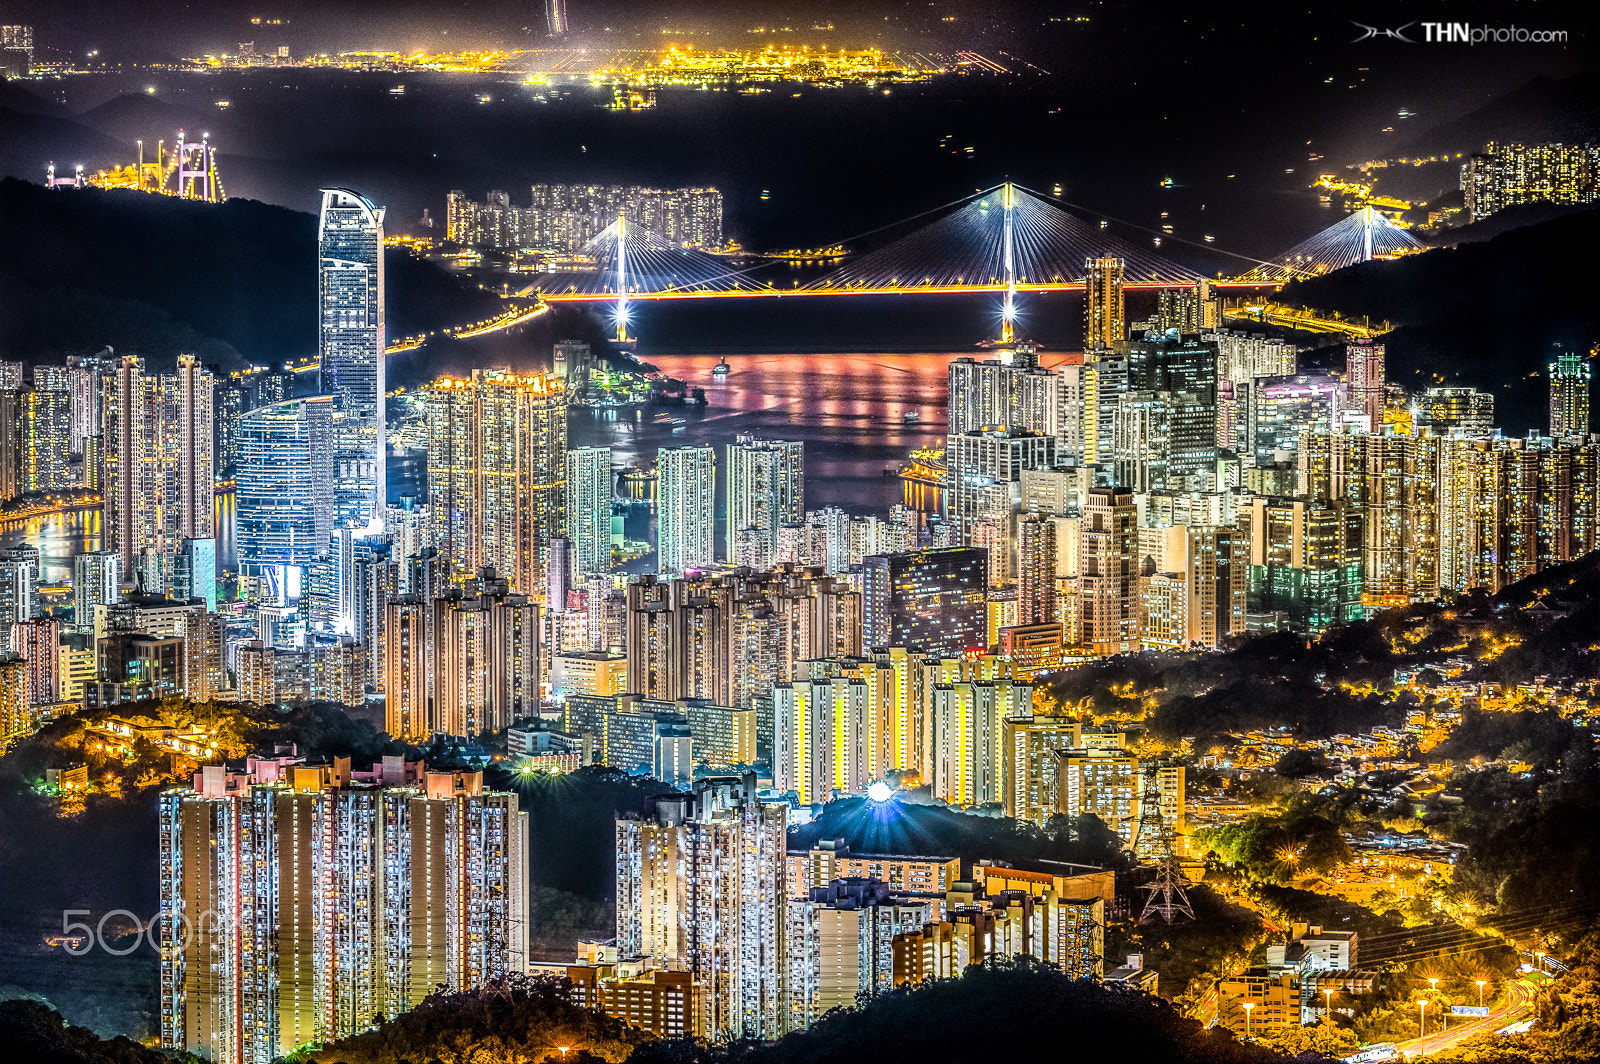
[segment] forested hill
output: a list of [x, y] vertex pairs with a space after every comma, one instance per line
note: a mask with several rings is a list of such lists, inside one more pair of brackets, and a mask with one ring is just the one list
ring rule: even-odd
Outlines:
[[[165, 360], [184, 350], [228, 368], [243, 362], [272, 362], [311, 354], [316, 345], [316, 217], [246, 199], [211, 205], [128, 191], [55, 190], [13, 179], [0, 180], [0, 357], [30, 362], [111, 348]], [[386, 261], [388, 330], [392, 337], [481, 320], [501, 312], [502, 302], [471, 284], [400, 249], [390, 249]]]

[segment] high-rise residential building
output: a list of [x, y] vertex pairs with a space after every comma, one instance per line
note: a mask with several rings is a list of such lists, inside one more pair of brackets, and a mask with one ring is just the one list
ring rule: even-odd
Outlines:
[[1439, 501], [1440, 449], [1448, 440], [1386, 432], [1316, 431], [1305, 433], [1298, 456], [1302, 494], [1318, 500], [1345, 500], [1361, 517], [1363, 592], [1372, 603], [1389, 604], [1437, 597], [1439, 589]]
[[658, 457], [657, 527], [657, 571], [664, 576], [677, 576], [687, 571], [709, 567], [715, 563], [715, 450], [709, 447], [661, 448]]
[[1020, 479], [1023, 471], [1049, 469], [1054, 465], [1054, 437], [1016, 429], [993, 428], [951, 435], [947, 438], [947, 461], [950, 472], [947, 515], [967, 533], [972, 522], [986, 520], [1007, 529], [1020, 492]]
[[1589, 433], [1592, 366], [1590, 361], [1575, 353], [1561, 353], [1549, 367], [1550, 383], [1549, 408], [1549, 435], [1554, 438], [1585, 436]]
[[136, 555], [150, 549], [166, 557], [175, 553], [182, 539], [203, 539], [215, 537], [215, 485], [212, 375], [192, 355], [179, 355], [176, 371], [170, 375], [147, 375], [138, 356], [124, 356], [107, 379], [103, 421], [106, 547], [119, 551], [124, 572], [132, 572]]
[[986, 610], [987, 552], [980, 548], [952, 547], [870, 556], [863, 560], [862, 601], [863, 626], [862, 644], [865, 649], [898, 646], [918, 646], [938, 653], [957, 654], [988, 647]]
[[1124, 289], [1125, 267], [1123, 260], [1112, 257], [1094, 257], [1086, 260], [1085, 294], [1086, 308], [1085, 351], [1098, 346], [1107, 347], [1126, 339], [1127, 323]]
[[73, 598], [73, 624], [84, 627], [93, 626], [95, 606], [117, 602], [120, 596], [121, 575], [120, 556], [117, 552], [102, 550], [74, 555], [72, 580]]
[[1092, 488], [1087, 495], [1079, 528], [1078, 591], [1079, 642], [1100, 656], [1137, 651], [1140, 643], [1140, 620], [1137, 512], [1132, 493], [1125, 488]]
[[1077, 418], [1077, 409], [1062, 389], [1062, 379], [1054, 372], [1039, 367], [1036, 349], [1023, 341], [1010, 348], [1002, 358], [979, 361], [968, 357], [952, 360], [948, 370], [948, 422], [950, 434], [1009, 429], [1058, 437], [1066, 436]]
[[543, 600], [549, 543], [567, 532], [567, 406], [562, 384], [549, 375], [517, 376], [508, 371], [476, 369], [469, 379], [441, 377], [425, 389], [428, 431], [428, 466], [433, 545], [458, 579], [491, 566], [518, 592]]
[[251, 758], [247, 775], [205, 766], [192, 788], [168, 790], [159, 798], [161, 866], [161, 1036], [163, 1048], [194, 1052], [220, 1064], [266, 1064], [309, 1042], [327, 1042], [358, 1033], [417, 1005], [439, 987], [466, 991], [527, 971], [527, 819], [514, 794], [484, 790], [480, 773], [429, 772], [388, 756], [370, 772], [351, 772], [348, 758], [313, 767], [286, 760]]
[[485, 572], [480, 592], [470, 598], [455, 588], [433, 602], [432, 636], [434, 651], [431, 732], [463, 737], [502, 730], [517, 718], [537, 715], [539, 704], [539, 607], [523, 596], [509, 593], [507, 585]]
[[236, 550], [242, 576], [261, 575], [264, 566], [306, 566], [326, 548], [334, 527], [333, 440], [333, 397], [319, 396], [286, 401], [250, 411], [240, 418], [236, 477]]
[[322, 390], [337, 397], [350, 443], [339, 450], [350, 453], [358, 481], [354, 491], [361, 501], [356, 523], [380, 517], [387, 502], [384, 241], [384, 210], [351, 189], [323, 188], [318, 230], [319, 264], [318, 343]]
[[839, 878], [806, 890], [803, 897], [788, 901], [786, 917], [786, 975], [789, 1030], [803, 1030], [832, 1009], [853, 1009], [862, 999], [894, 989], [894, 941], [899, 935], [919, 932], [932, 921], [939, 906], [933, 898], [899, 895], [885, 882], [868, 878]]
[[1056, 527], [1049, 519], [1038, 514], [1031, 514], [1017, 522], [1018, 565], [1017, 570], [1018, 604], [1018, 623], [1024, 625], [1051, 623], [1058, 619], [1058, 600], [1056, 582], [1058, 566]]
[[[574, 567], [577, 574], [584, 575], [609, 572], [611, 568], [611, 520], [613, 508], [613, 475], [610, 449], [605, 447], [575, 448], [567, 453], [566, 483], [566, 538], [572, 543]], [[564, 607], [564, 603], [551, 603], [552, 608]]]
[[1385, 363], [1385, 346], [1370, 339], [1363, 339], [1346, 345], [1345, 374], [1346, 400], [1350, 409], [1366, 415], [1370, 432], [1381, 431], [1385, 406], [1385, 393], [1387, 382]]
[[779, 529], [800, 523], [804, 514], [803, 444], [797, 441], [768, 440], [741, 434], [727, 449], [726, 485], [727, 495], [727, 560], [759, 569], [769, 569], [777, 560]]
[[656, 967], [687, 972], [705, 986], [707, 1018], [704, 1028], [708, 1039], [774, 1040], [786, 1032], [786, 806], [760, 801], [754, 774], [739, 779], [717, 778], [698, 780], [692, 797], [661, 799], [652, 816], [619, 818], [616, 823], [617, 947], [620, 955], [648, 957]]
[[1337, 500], [1251, 495], [1240, 502], [1239, 522], [1248, 542], [1248, 600], [1251, 611], [1283, 613], [1291, 630], [1318, 634], [1336, 624], [1362, 618], [1361, 515], [1345, 500]]
[[0, 552], [0, 653], [12, 653], [11, 628], [14, 623], [26, 622], [33, 617], [36, 605], [37, 571], [37, 559], [24, 555], [17, 551]]
[[1544, 202], [1563, 204], [1591, 204], [1600, 193], [1600, 146], [1552, 144], [1525, 145], [1489, 142], [1483, 151], [1471, 156], [1461, 169], [1461, 187], [1471, 220], [1476, 221], [1507, 207], [1525, 203]]
[[70, 371], [67, 367], [39, 365], [33, 369], [33, 388], [20, 393], [17, 417], [19, 435], [18, 454], [20, 461], [17, 486], [25, 492], [46, 492], [69, 486], [72, 482], [69, 461], [72, 451], [71, 392]]
[[1033, 688], [1030, 684], [1014, 682], [1010, 677], [1002, 676], [989, 680], [964, 680], [935, 684], [931, 690], [931, 736], [929, 753], [933, 796], [954, 805], [973, 806], [1004, 801], [1007, 752], [1003, 744], [1003, 722], [1010, 718], [1031, 713]]
[[630, 232], [647, 232], [659, 241], [679, 247], [716, 249], [723, 244], [722, 195], [714, 188], [657, 189], [629, 186], [539, 184], [532, 186], [529, 207], [513, 207], [509, 193], [491, 189], [480, 203], [459, 190], [450, 191], [446, 204], [447, 240], [467, 246], [510, 250], [527, 248], [560, 253], [581, 252], [593, 238], [625, 216]]
[[1413, 402], [1412, 416], [1415, 433], [1443, 436], [1458, 435], [1473, 437], [1486, 437], [1494, 434], [1494, 394], [1467, 387], [1431, 387], [1426, 389]]

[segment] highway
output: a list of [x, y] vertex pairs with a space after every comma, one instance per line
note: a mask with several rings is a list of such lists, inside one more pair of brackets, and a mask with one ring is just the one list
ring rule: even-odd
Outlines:
[[1397, 1049], [1406, 1060], [1436, 1055], [1455, 1048], [1466, 1039], [1495, 1032], [1532, 1017], [1534, 1013], [1534, 1002], [1539, 983], [1533, 975], [1523, 975], [1505, 985], [1502, 999], [1489, 1016], [1478, 1018], [1456, 1017], [1443, 1026], [1445, 1018], [1432, 1014], [1431, 1008], [1427, 1017], [1428, 1035], [1395, 1044]]

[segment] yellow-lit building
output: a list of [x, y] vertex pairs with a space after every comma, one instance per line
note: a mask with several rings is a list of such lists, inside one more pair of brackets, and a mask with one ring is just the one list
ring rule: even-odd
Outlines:
[[649, 969], [643, 960], [622, 960], [610, 965], [572, 965], [565, 970], [572, 985], [572, 1002], [577, 1005], [598, 1010], [661, 1039], [701, 1038], [704, 1030], [705, 995], [703, 985], [687, 972]]
[[960, 878], [960, 859], [931, 856], [853, 853], [838, 840], [825, 840], [810, 850], [786, 853], [786, 883], [789, 896], [795, 899], [805, 899], [810, 889], [824, 887], [840, 878], [871, 878], [887, 884], [892, 891], [925, 894], [945, 894]]

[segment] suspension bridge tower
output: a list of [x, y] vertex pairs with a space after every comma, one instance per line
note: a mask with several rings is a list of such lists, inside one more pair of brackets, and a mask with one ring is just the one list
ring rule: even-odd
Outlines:
[[1000, 342], [1004, 346], [1014, 343], [1015, 331], [1017, 282], [1015, 260], [1014, 231], [1014, 217], [1016, 197], [1014, 185], [1008, 181], [1002, 185], [1002, 202], [1003, 208], [1002, 241], [1003, 268], [1005, 276], [1005, 291], [1003, 300]]
[[634, 343], [636, 338], [629, 336], [627, 327], [629, 311], [626, 248], [626, 223], [625, 216], [619, 214], [617, 225], [616, 250], [616, 279], [617, 301], [615, 316], [615, 342], [619, 345], [628, 345]]

